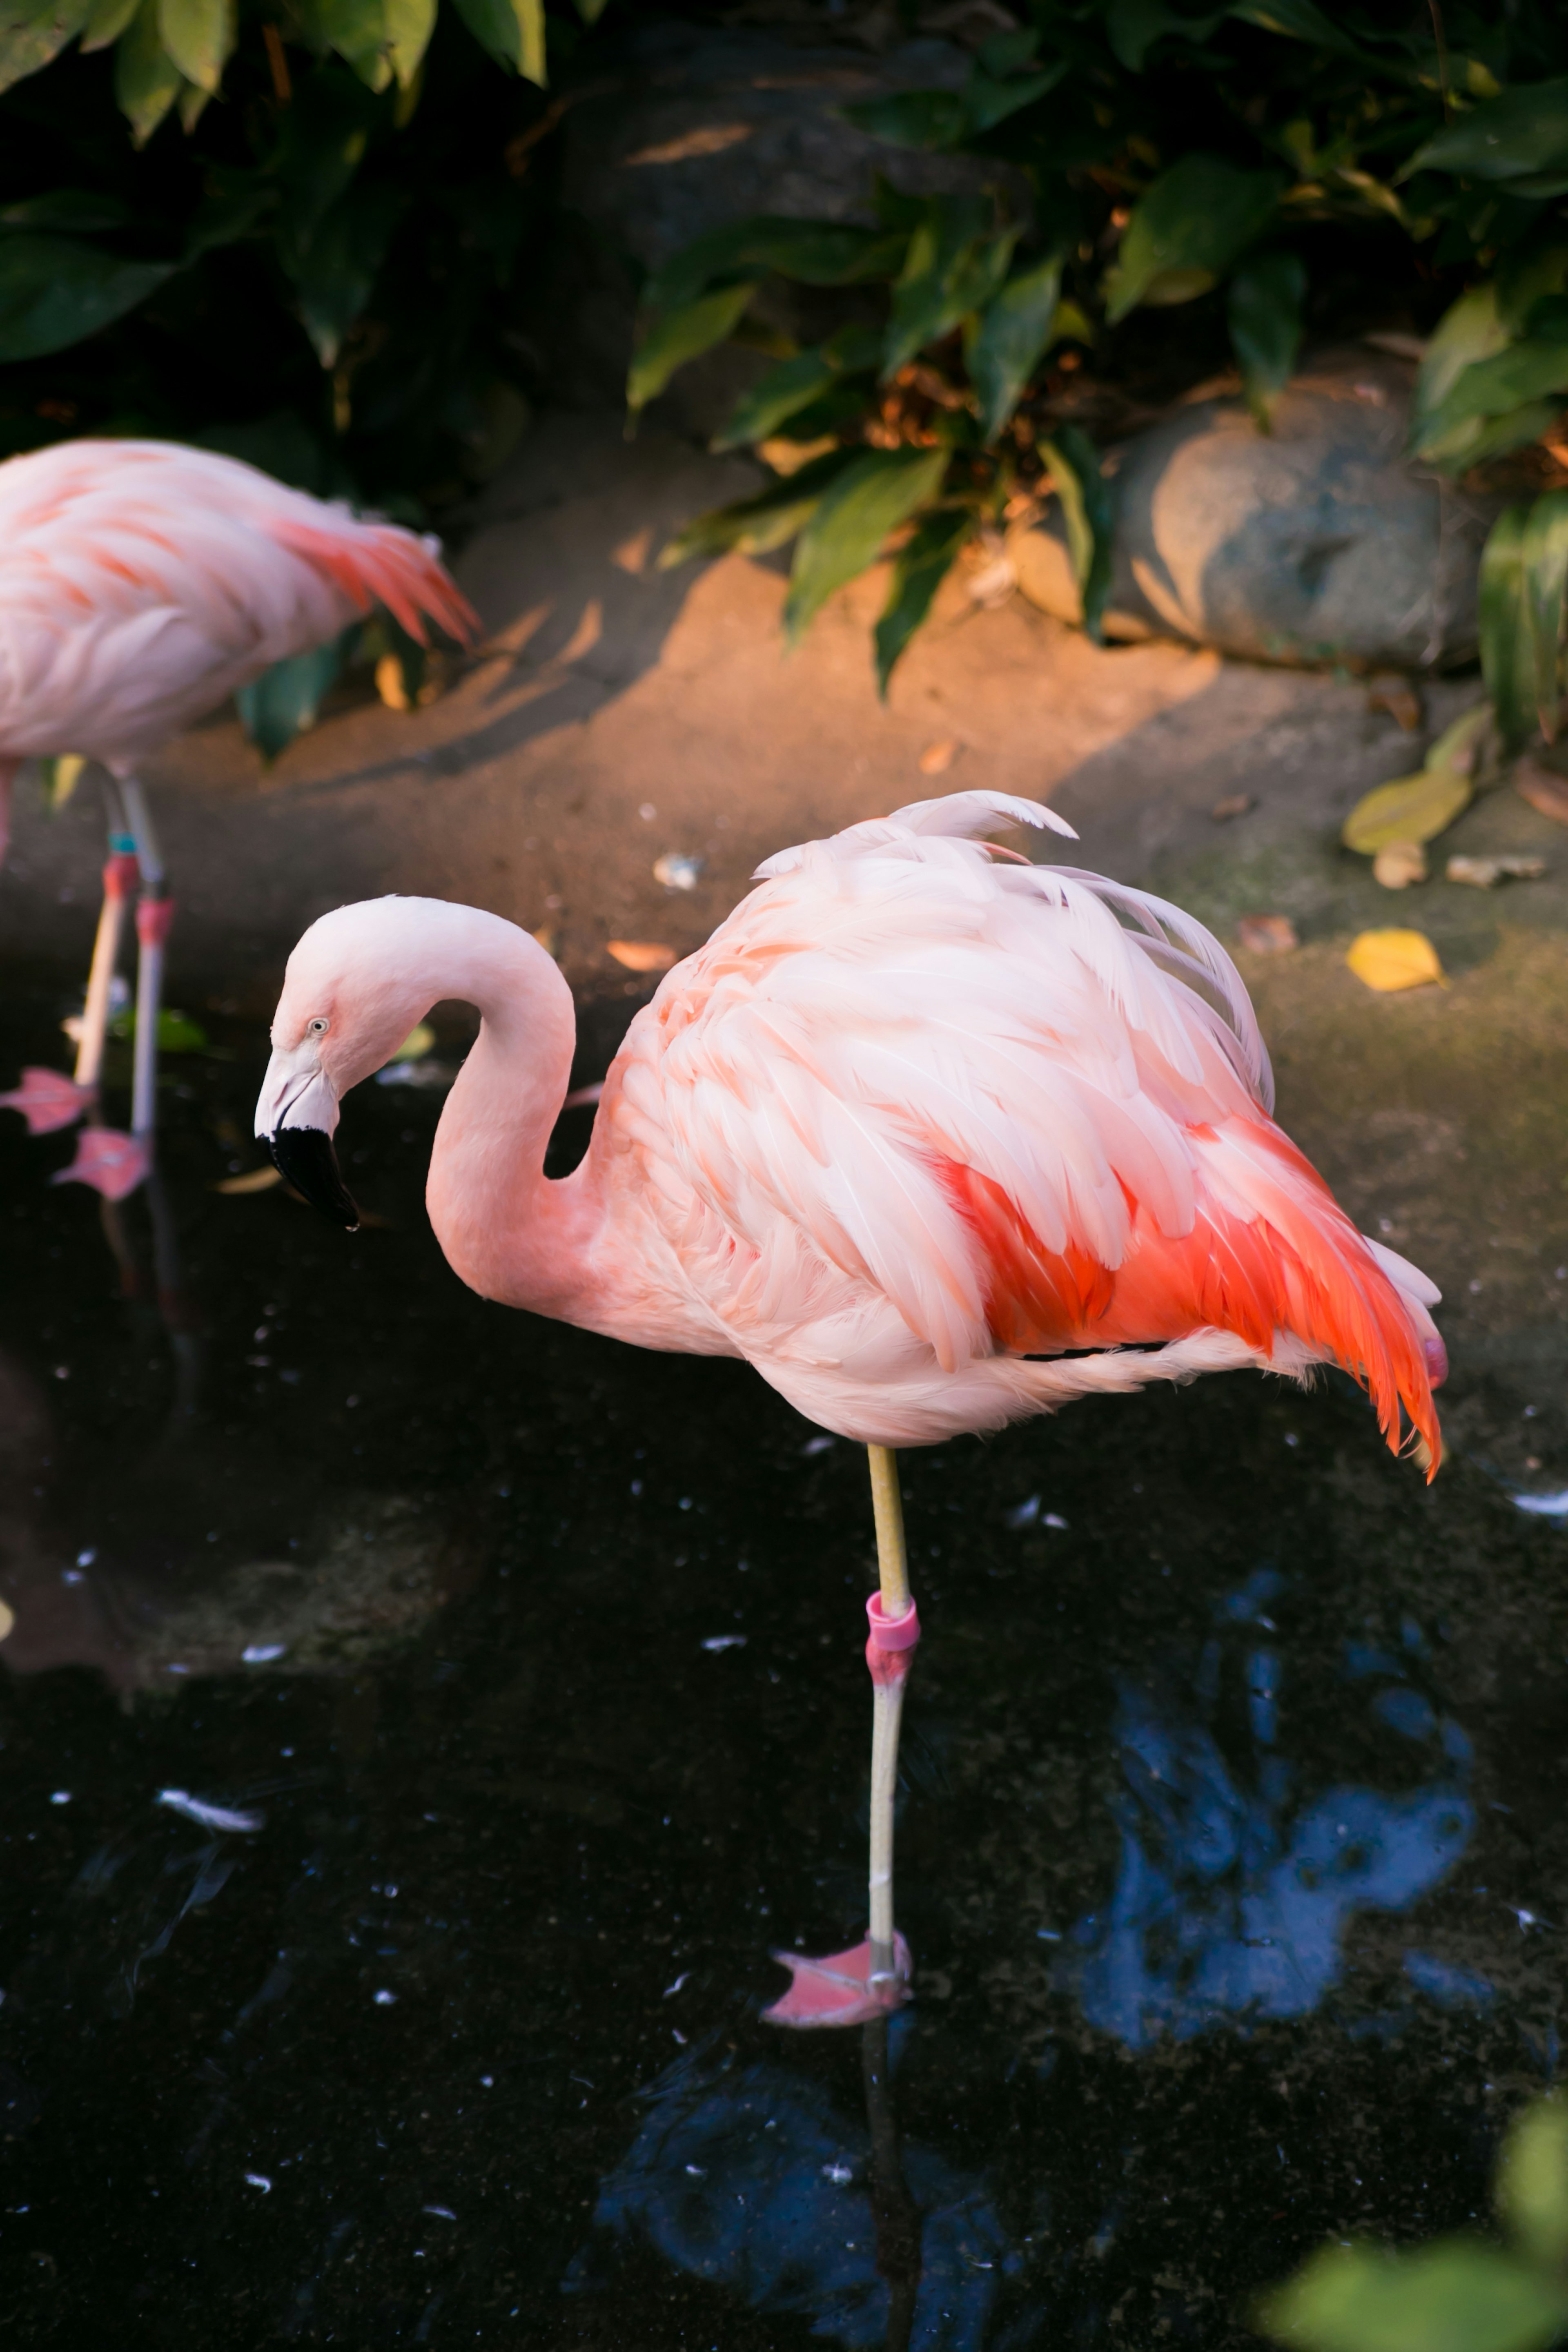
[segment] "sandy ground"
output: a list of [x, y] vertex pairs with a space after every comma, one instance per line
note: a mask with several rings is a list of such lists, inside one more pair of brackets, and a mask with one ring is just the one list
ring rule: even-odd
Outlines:
[[[745, 490], [751, 472], [652, 433], [628, 446], [612, 417], [548, 419], [476, 516], [457, 568], [486, 624], [485, 644], [439, 703], [398, 716], [354, 688], [266, 775], [228, 715], [179, 741], [150, 772], [181, 908], [171, 955], [172, 1002], [260, 1013], [269, 1006], [288, 947], [307, 921], [341, 900], [392, 890], [462, 897], [548, 932], [590, 1020], [590, 1060], [651, 987], [609, 956], [611, 939], [694, 947], [744, 890], [754, 864], [774, 848], [932, 793], [984, 783], [1051, 801], [1083, 837], [1072, 858], [1182, 898], [1232, 942], [1244, 912], [1288, 912], [1304, 944], [1280, 958], [1243, 958], [1280, 1065], [1281, 1115], [1366, 1225], [1427, 1265], [1450, 1297], [1446, 1328], [1495, 1443], [1523, 1455], [1541, 1437], [1521, 1417], [1568, 1406], [1562, 1369], [1568, 1295], [1567, 1087], [1568, 839], [1507, 792], [1487, 796], [1440, 849], [1530, 848], [1558, 869], [1545, 880], [1488, 895], [1437, 882], [1394, 898], [1336, 845], [1343, 813], [1368, 787], [1418, 765], [1420, 746], [1352, 679], [1235, 666], [1171, 645], [1100, 650], [1020, 602], [981, 610], [956, 585], [880, 705], [871, 677], [867, 628], [881, 590], [873, 576], [836, 601], [793, 655], [779, 639], [782, 565], [736, 558], [665, 573], [653, 561], [669, 530], [703, 506]], [[0, 955], [66, 975], [85, 967], [95, 910], [101, 822], [90, 782], [57, 818], [24, 792], [12, 861], [0, 881]], [[1423, 927], [1438, 944], [1451, 984], [1396, 998], [1373, 996], [1344, 968], [1343, 947], [1360, 928], [1396, 920]], [[1478, 696], [1473, 679], [1426, 690], [1427, 733]], [[652, 869], [671, 850], [706, 861], [695, 890], [667, 890]], [[1239, 795], [1253, 804], [1229, 822], [1210, 812]]]

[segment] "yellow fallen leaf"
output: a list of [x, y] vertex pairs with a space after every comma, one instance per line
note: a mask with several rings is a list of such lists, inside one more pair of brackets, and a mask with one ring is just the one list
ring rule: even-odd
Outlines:
[[1345, 957], [1350, 969], [1367, 987], [1381, 992], [1391, 992], [1434, 982], [1447, 984], [1437, 953], [1426, 935], [1412, 929], [1391, 928], [1362, 932], [1353, 942]]
[[631, 971], [643, 973], [660, 972], [669, 970], [678, 959], [675, 950], [662, 943], [628, 941], [612, 940], [607, 942], [608, 953], [618, 962]]
[[1384, 785], [1364, 796], [1346, 818], [1341, 835], [1346, 848], [1372, 857], [1396, 843], [1423, 844], [1438, 835], [1460, 814], [1472, 798], [1474, 788], [1469, 777], [1448, 767], [1427, 769]]
[[232, 1196], [242, 1196], [259, 1193], [277, 1186], [282, 1180], [280, 1171], [275, 1165], [267, 1164], [220, 1181], [211, 1188], [218, 1193]]

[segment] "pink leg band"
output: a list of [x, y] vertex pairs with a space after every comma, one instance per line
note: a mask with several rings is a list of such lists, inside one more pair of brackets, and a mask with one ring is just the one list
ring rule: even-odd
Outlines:
[[166, 940], [174, 913], [174, 900], [166, 897], [162, 898], [142, 898], [137, 907], [136, 922], [139, 941], [150, 946], [162, 946]]
[[910, 1650], [919, 1643], [921, 1633], [916, 1605], [912, 1599], [908, 1608], [900, 1617], [889, 1618], [884, 1615], [881, 1593], [873, 1592], [866, 1601], [872, 1644], [884, 1651], [900, 1652]]

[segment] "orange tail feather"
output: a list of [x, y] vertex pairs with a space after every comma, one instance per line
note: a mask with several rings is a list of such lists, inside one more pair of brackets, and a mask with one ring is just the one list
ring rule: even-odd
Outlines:
[[353, 522], [341, 533], [290, 520], [273, 525], [272, 536], [340, 587], [359, 610], [367, 612], [379, 601], [415, 642], [428, 644], [427, 620], [464, 645], [479, 633], [479, 618], [442, 563], [414, 534], [395, 525]]

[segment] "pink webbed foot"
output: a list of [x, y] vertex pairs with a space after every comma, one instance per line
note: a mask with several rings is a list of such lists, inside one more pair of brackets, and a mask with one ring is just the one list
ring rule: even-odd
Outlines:
[[779, 1949], [770, 1956], [791, 1972], [792, 1983], [782, 1998], [762, 2012], [762, 2021], [795, 2028], [848, 2027], [867, 2023], [897, 2009], [908, 1999], [912, 1963], [910, 1950], [902, 1934], [894, 1934], [893, 1974], [872, 1978], [872, 1947], [868, 1940], [838, 1954], [817, 1958]]
[[76, 1181], [88, 1184], [111, 1202], [125, 1199], [143, 1180], [149, 1164], [144, 1146], [137, 1139], [109, 1129], [90, 1127], [82, 1130], [76, 1158], [68, 1167], [57, 1171], [51, 1180], [56, 1184]]
[[93, 1101], [93, 1089], [78, 1086], [75, 1081], [57, 1070], [35, 1066], [23, 1069], [19, 1088], [0, 1096], [0, 1108], [16, 1110], [26, 1118], [30, 1135], [38, 1136], [65, 1129], [85, 1115]]

